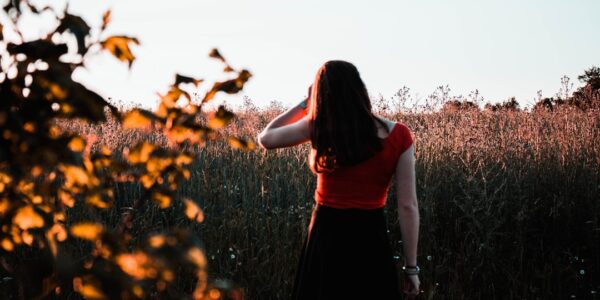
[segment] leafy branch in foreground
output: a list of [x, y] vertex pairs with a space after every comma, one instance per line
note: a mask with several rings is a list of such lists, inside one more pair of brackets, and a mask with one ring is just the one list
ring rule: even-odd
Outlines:
[[[195, 104], [185, 86], [199, 87], [203, 80], [177, 74], [167, 93], [160, 96], [160, 104], [156, 112], [137, 108], [124, 114], [98, 94], [72, 79], [73, 71], [82, 67], [89, 56], [105, 50], [131, 67], [136, 59], [130, 46], [140, 44], [136, 38], [127, 36], [106, 36], [104, 31], [110, 23], [110, 10], [103, 15], [101, 28], [92, 28], [80, 17], [50, 6], [40, 8], [27, 1], [9, 1], [2, 11], [7, 17], [0, 27], [3, 33], [10, 32], [11, 38], [1, 34], [0, 44], [5, 46], [0, 68], [0, 273], [16, 280], [15, 288], [8, 292], [20, 298], [42, 298], [53, 294], [67, 296], [74, 291], [90, 299], [181, 298], [184, 292], [173, 287], [181, 274], [191, 274], [195, 279], [195, 288], [189, 291], [194, 299], [241, 299], [241, 290], [212, 286], [207, 277], [206, 258], [197, 237], [187, 230], [179, 228], [157, 233], [143, 239], [133, 238], [130, 232], [141, 208], [153, 204], [165, 210], [180, 201], [182, 213], [194, 222], [202, 222], [205, 214], [192, 199], [179, 199], [176, 193], [178, 184], [190, 178], [189, 166], [195, 159], [192, 146], [202, 146], [208, 141], [218, 139], [217, 131], [229, 123], [235, 115], [222, 107], [210, 115], [203, 111], [203, 105], [211, 100], [220, 92], [234, 94], [240, 91], [251, 76], [248, 70], [234, 70], [216, 49], [209, 54], [225, 63], [224, 73], [234, 74], [233, 78], [214, 83], [206, 92], [200, 103]], [[109, 114], [127, 129], [162, 131], [169, 140], [168, 147], [145, 142], [115, 153], [106, 146], [93, 144], [80, 134], [63, 130], [58, 121], [98, 123], [106, 121]], [[115, 184], [119, 182], [140, 183], [143, 194], [125, 209], [117, 226], [98, 222], [104, 213], [115, 208]], [[39, 39], [25, 42], [17, 24], [22, 14], [36, 15], [51, 13], [59, 22], [57, 27]], [[250, 150], [254, 148], [253, 142], [237, 137], [226, 137], [232, 147]], [[75, 220], [69, 209], [86, 206], [86, 216]]]

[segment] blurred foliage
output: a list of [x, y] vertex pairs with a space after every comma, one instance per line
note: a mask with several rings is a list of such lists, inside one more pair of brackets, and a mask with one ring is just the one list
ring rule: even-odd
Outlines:
[[538, 99], [533, 108], [533, 111], [551, 111], [562, 108], [566, 108], [577, 109], [583, 111], [588, 111], [592, 112], [600, 110], [600, 68], [592, 66], [581, 75], [577, 77], [584, 85], [571, 93], [573, 85], [568, 76], [563, 76], [561, 79], [562, 87], [555, 97], [541, 97], [541, 92], [538, 92]]
[[[0, 77], [0, 267], [6, 298], [35, 299], [50, 297], [68, 298], [75, 292], [89, 299], [108, 299], [179, 298], [191, 296], [195, 299], [242, 299], [242, 291], [222, 282], [215, 286], [207, 278], [207, 260], [198, 237], [183, 228], [177, 227], [143, 237], [133, 236], [131, 232], [142, 208], [154, 205], [162, 209], [177, 207], [192, 222], [203, 222], [205, 215], [193, 199], [182, 199], [176, 192], [177, 186], [190, 178], [189, 166], [197, 159], [190, 148], [204, 145], [208, 141], [220, 138], [228, 140], [233, 148], [252, 149], [253, 143], [238, 137], [218, 135], [216, 131], [226, 126], [235, 115], [221, 106], [215, 113], [207, 114], [201, 109], [220, 92], [234, 94], [240, 91], [251, 76], [250, 71], [233, 69], [216, 49], [209, 54], [223, 62], [225, 72], [234, 77], [221, 82], [215, 82], [198, 104], [194, 102], [186, 88], [199, 86], [204, 80], [178, 74], [166, 94], [160, 96], [160, 104], [156, 112], [136, 108], [124, 114], [98, 94], [72, 79], [74, 70], [84, 67], [89, 56], [105, 51], [131, 67], [136, 58], [130, 46], [141, 44], [136, 38], [127, 36], [108, 36], [105, 32], [111, 21], [110, 10], [103, 14], [100, 28], [92, 28], [84, 19], [69, 12], [68, 6], [61, 10], [53, 6], [39, 7], [25, 0], [14, 0], [3, 6], [0, 42], [2, 46]], [[124, 129], [162, 131], [168, 139], [168, 146], [143, 141], [115, 152], [105, 145], [92, 145], [94, 138], [65, 130], [57, 123], [64, 122], [102, 123], [108, 119], [121, 124]], [[19, 22], [24, 14], [38, 18], [49, 14], [58, 21], [58, 26], [37, 39], [25, 41], [19, 27]], [[141, 183], [143, 193], [128, 207], [115, 208], [115, 183]], [[188, 290], [174, 288], [183, 273], [195, 278], [195, 284]], [[115, 225], [99, 222], [102, 215], [114, 211], [120, 216]], [[85, 207], [86, 215], [75, 218], [69, 211], [76, 207]]]

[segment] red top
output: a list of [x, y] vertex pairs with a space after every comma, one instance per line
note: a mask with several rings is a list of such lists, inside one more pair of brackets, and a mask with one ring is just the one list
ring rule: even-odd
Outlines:
[[383, 141], [383, 149], [370, 158], [356, 165], [345, 167], [340, 167], [329, 173], [318, 173], [317, 186], [315, 193], [315, 199], [318, 204], [336, 208], [349, 208], [372, 209], [384, 207], [387, 198], [387, 194], [391, 179], [395, 171], [400, 155], [412, 145], [413, 141], [410, 131], [404, 124], [396, 123], [390, 133]]

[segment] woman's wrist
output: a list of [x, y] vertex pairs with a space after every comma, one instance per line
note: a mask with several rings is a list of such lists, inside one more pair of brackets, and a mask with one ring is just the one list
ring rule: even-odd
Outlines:
[[409, 275], [419, 275], [420, 271], [420, 267], [419, 266], [415, 264], [416, 265], [406, 265], [402, 267], [402, 270], [404, 274]]

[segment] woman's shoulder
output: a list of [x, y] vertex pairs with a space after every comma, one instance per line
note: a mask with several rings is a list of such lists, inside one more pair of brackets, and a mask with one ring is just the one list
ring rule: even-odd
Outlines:
[[393, 137], [394, 135], [394, 141], [400, 151], [400, 153], [402, 153], [409, 148], [413, 143], [413, 139], [411, 130], [403, 123], [399, 122], [396, 122]]
[[382, 117], [380, 116], [376, 116], [376, 118], [383, 122], [387, 127], [387, 132], [391, 133], [395, 127], [395, 126], [398, 122], [393, 121]]
[[412, 145], [413, 141], [411, 130], [409, 129], [407, 125], [401, 122], [389, 120], [381, 117], [377, 116], [380, 120], [388, 126], [389, 137], [388, 140], [398, 148], [402, 152], [408, 148]]

